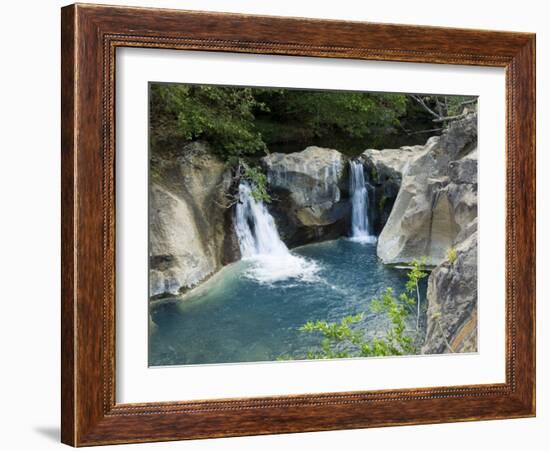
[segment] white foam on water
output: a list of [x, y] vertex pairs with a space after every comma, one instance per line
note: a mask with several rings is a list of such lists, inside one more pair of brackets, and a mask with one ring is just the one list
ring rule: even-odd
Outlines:
[[265, 255], [259, 255], [245, 259], [250, 262], [250, 266], [244, 273], [246, 277], [253, 279], [261, 283], [270, 284], [290, 280], [296, 280], [313, 283], [320, 280], [318, 273], [320, 270], [320, 266], [313, 261], [305, 258], [296, 256], [289, 253], [284, 259], [279, 256]]
[[314, 282], [319, 280], [317, 274], [320, 268], [315, 262], [292, 254], [279, 236], [275, 222], [263, 202], [255, 200], [251, 188], [247, 181], [242, 181], [239, 186], [239, 201], [236, 206], [234, 222], [236, 231], [243, 260], [247, 261], [250, 266], [245, 272], [245, 276], [256, 280], [261, 283], [272, 283], [292, 279], [296, 279], [305, 282]]
[[356, 242], [362, 244], [370, 244], [378, 242], [376, 236], [368, 235], [360, 235], [358, 236], [353, 236], [348, 239], [351, 241]]

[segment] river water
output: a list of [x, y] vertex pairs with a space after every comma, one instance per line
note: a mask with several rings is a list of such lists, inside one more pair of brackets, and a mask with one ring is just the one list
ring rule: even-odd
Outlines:
[[[349, 239], [341, 239], [303, 246], [290, 251], [290, 255], [297, 260], [288, 269], [288, 277], [283, 277], [284, 267], [271, 267], [261, 259], [245, 259], [227, 266], [183, 299], [175, 298], [159, 305], [151, 313], [155, 326], [151, 328], [149, 344], [149, 365], [154, 366], [164, 365], [267, 361], [290, 355], [294, 358], [305, 358], [307, 351], [320, 340], [318, 336], [297, 331], [300, 326], [310, 320], [338, 321], [347, 315], [366, 311], [365, 319], [358, 326], [369, 336], [383, 336], [388, 323], [386, 315], [369, 314], [369, 301], [388, 287], [392, 287], [396, 293], [401, 293], [406, 279], [405, 271], [384, 266], [376, 257], [376, 244], [359, 242]], [[411, 325], [415, 321], [411, 314]]]
[[[355, 325], [368, 338], [383, 337], [390, 324], [386, 314], [371, 314], [369, 303], [390, 286], [396, 295], [403, 291], [406, 280], [406, 271], [384, 266], [376, 256], [376, 237], [370, 235], [368, 219], [368, 197], [361, 163], [350, 162], [350, 191], [352, 195], [352, 237], [302, 246], [291, 251], [280, 238], [275, 221], [264, 203], [255, 199], [253, 190], [247, 181], [242, 181], [239, 187], [239, 200], [234, 211], [234, 225], [243, 259], [224, 268], [207, 281], [183, 297], [164, 300], [151, 309], [152, 325], [149, 336], [149, 365], [154, 366], [240, 362], [267, 361], [287, 358], [302, 359], [322, 341], [319, 335], [299, 331], [300, 326], [309, 321], [321, 320], [338, 323], [346, 315], [365, 313], [362, 322]], [[415, 319], [409, 317], [411, 330], [415, 325]]]

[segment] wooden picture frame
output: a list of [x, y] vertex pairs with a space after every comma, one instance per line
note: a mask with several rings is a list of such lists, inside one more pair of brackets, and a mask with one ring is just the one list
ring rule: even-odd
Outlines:
[[[526, 417], [535, 416], [535, 34], [321, 20], [75, 4], [62, 9], [62, 358], [62, 442], [75, 446], [126, 443], [387, 426]], [[389, 390], [255, 398], [127, 404], [117, 404], [115, 397], [115, 142], [115, 50], [120, 47], [138, 47], [375, 60], [501, 67], [506, 69], [506, 380], [501, 384]]]

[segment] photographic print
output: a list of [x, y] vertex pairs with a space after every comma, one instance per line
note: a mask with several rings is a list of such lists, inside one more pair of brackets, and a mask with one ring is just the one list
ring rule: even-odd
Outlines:
[[477, 352], [477, 97], [426, 93], [390, 93], [157, 83], [149, 83], [149, 366], [159, 366], [374, 357]]
[[530, 417], [536, 415], [536, 133], [536, 34], [501, 31], [204, 12], [78, 4], [61, 8], [61, 442], [74, 446], [84, 446]]

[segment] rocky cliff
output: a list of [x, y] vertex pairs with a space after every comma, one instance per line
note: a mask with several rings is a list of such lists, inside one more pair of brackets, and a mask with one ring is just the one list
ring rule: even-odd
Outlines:
[[385, 191], [395, 192], [395, 188], [400, 178], [399, 190], [387, 221], [379, 237], [377, 252], [382, 261], [387, 264], [406, 263], [420, 256], [427, 256], [427, 264], [435, 266], [444, 260], [449, 249], [457, 244], [457, 237], [477, 215], [477, 152], [476, 148], [477, 136], [477, 114], [472, 114], [462, 120], [452, 123], [440, 137], [433, 137], [423, 146], [409, 149], [405, 148], [395, 151], [393, 157], [388, 157], [384, 160], [372, 151], [362, 154], [367, 166], [376, 167], [387, 180], [381, 181]]
[[231, 174], [224, 163], [212, 155], [204, 144], [192, 143], [172, 152], [168, 156], [155, 152], [151, 162], [151, 182], [149, 212], [150, 245], [149, 250], [150, 267], [149, 292], [151, 297], [182, 292], [198, 284], [216, 271], [223, 265], [240, 258], [237, 242], [231, 218], [230, 210], [224, 207], [225, 195], [231, 184]]
[[427, 297], [428, 301], [426, 338], [421, 352], [427, 354], [461, 352], [477, 352], [477, 324], [478, 320], [477, 311], [477, 243], [476, 220], [470, 227], [474, 231], [464, 240], [458, 244], [452, 258], [448, 258], [434, 269], [429, 276]]
[[294, 246], [314, 241], [334, 238], [347, 234], [349, 227], [351, 206], [349, 200], [349, 174], [346, 157], [337, 150], [311, 146], [302, 151], [288, 154], [273, 153], [263, 158], [262, 163], [267, 173], [269, 191], [274, 195], [269, 209], [276, 221], [280, 236], [287, 245]]
[[[430, 138], [425, 145], [384, 151], [367, 150], [361, 156], [379, 199], [384, 197], [391, 207], [378, 241], [377, 253], [386, 264], [406, 263], [426, 255], [428, 264], [435, 267], [428, 278], [426, 332], [422, 353], [473, 352], [477, 350], [477, 152], [477, 116], [474, 112], [462, 120], [451, 123], [447, 130], [439, 137]], [[382, 224], [387, 211], [380, 208]]]
[[427, 303], [427, 327], [425, 340], [422, 353], [477, 352], [477, 304], [478, 300], [477, 279], [477, 160], [477, 152], [473, 152], [461, 160], [451, 163], [450, 182], [446, 190], [453, 204], [458, 206], [455, 211], [460, 223], [465, 224], [475, 212], [475, 217], [465, 226], [461, 228], [445, 258], [431, 273], [428, 280]]

